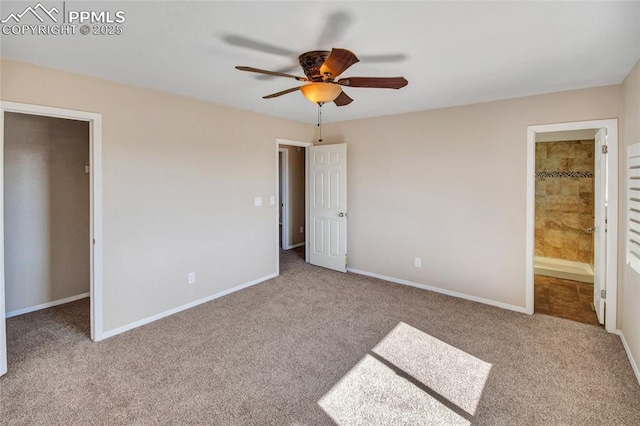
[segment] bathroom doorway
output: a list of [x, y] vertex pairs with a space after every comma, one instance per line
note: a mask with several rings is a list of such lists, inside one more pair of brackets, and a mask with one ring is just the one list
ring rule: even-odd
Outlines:
[[617, 120], [603, 120], [595, 122], [567, 123], [543, 126], [533, 126], [529, 128], [528, 222], [527, 309], [529, 313], [535, 312], [595, 325], [605, 324], [608, 331], [615, 331], [615, 310], [617, 241], [617, 163]]
[[535, 154], [535, 236], [534, 259], [534, 312], [563, 318], [594, 325], [599, 325], [594, 303], [595, 231], [595, 213], [594, 208], [595, 140], [596, 128], [587, 130], [540, 133], [536, 135]]

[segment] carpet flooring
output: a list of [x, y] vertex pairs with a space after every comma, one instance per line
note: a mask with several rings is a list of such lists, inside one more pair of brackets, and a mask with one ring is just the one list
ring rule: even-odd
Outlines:
[[362, 276], [334, 272], [305, 264], [298, 249], [282, 253], [279, 277], [97, 343], [89, 341], [89, 310], [88, 299], [8, 319], [8, 373], [0, 379], [0, 423], [4, 425], [136, 425], [159, 424], [247, 425], [416, 424], [513, 425], [640, 425], [640, 389], [619, 338], [597, 327], [540, 314], [526, 315]]

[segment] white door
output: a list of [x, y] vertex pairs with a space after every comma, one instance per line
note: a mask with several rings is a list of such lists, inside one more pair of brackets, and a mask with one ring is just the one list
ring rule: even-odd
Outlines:
[[346, 244], [347, 240], [346, 227], [346, 203], [347, 199], [346, 188], [346, 144], [337, 144], [333, 145], [315, 146], [310, 147], [309, 193], [310, 207], [309, 258], [311, 264], [346, 273]]
[[607, 173], [603, 150], [603, 146], [606, 146], [606, 129], [600, 129], [595, 136], [595, 149], [594, 153], [595, 161], [594, 192], [595, 233], [594, 244], [594, 305], [599, 323], [604, 325], [605, 315], [605, 299], [601, 297], [601, 291], [606, 289], [605, 275], [606, 271], [606, 239], [607, 211], [606, 204], [607, 200], [606, 193], [606, 179]]

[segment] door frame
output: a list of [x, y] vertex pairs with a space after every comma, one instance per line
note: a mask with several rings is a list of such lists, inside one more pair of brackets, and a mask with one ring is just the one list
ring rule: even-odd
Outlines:
[[606, 269], [604, 287], [606, 291], [605, 329], [611, 333], [616, 333], [617, 297], [618, 279], [617, 275], [618, 245], [618, 150], [619, 146], [618, 133], [618, 119], [603, 119], [586, 121], [533, 125], [527, 127], [526, 224], [525, 306], [526, 313], [534, 314], [534, 263], [535, 229], [535, 152], [536, 134], [563, 131], [594, 129], [606, 129], [608, 151], [605, 158], [608, 173], [600, 178], [607, 179], [607, 224], [605, 258], [606, 262]]
[[4, 115], [8, 112], [75, 120], [89, 122], [90, 210], [90, 285], [91, 337], [93, 341], [103, 340], [103, 251], [102, 232], [103, 228], [102, 185], [102, 114], [14, 102], [0, 101], [0, 267], [2, 271], [0, 275], [0, 375], [7, 373], [7, 350], [5, 315], [6, 317], [5, 294], [4, 258], [4, 129]]
[[[309, 213], [309, 203], [308, 192], [309, 178], [308, 174], [309, 156], [309, 150], [307, 148], [313, 146], [313, 143], [307, 142], [283, 139], [277, 138], [275, 142], [276, 188], [276, 200], [279, 206], [280, 201], [279, 196], [280, 175], [279, 164], [279, 159], [280, 145], [285, 145], [305, 148], [305, 231], [308, 232]], [[276, 244], [276, 275], [280, 275], [280, 263], [279, 259], [280, 251], [279, 244]], [[279, 221], [278, 208], [275, 212], [276, 236], [276, 243], [280, 237], [279, 232]], [[305, 261], [309, 263], [309, 251], [308, 249], [309, 239], [305, 237]], [[284, 237], [283, 239], [283, 246], [284, 244]]]
[[[278, 199], [278, 208], [282, 203], [282, 213], [281, 217], [282, 227], [282, 249], [289, 249], [290, 245], [289, 224], [289, 214], [288, 210], [289, 204], [289, 190], [288, 186], [289, 182], [289, 165], [288, 161], [289, 157], [288, 150], [284, 148], [279, 148], [279, 153], [282, 153], [282, 170], [279, 170], [279, 190], [278, 197], [282, 192], [282, 199]], [[280, 160], [278, 164], [280, 165]]]

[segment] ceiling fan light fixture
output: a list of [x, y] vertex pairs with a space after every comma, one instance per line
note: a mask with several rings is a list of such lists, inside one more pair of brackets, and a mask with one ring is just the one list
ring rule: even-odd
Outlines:
[[333, 101], [339, 96], [342, 91], [341, 85], [330, 83], [307, 83], [300, 88], [305, 98], [314, 103], [321, 104]]

